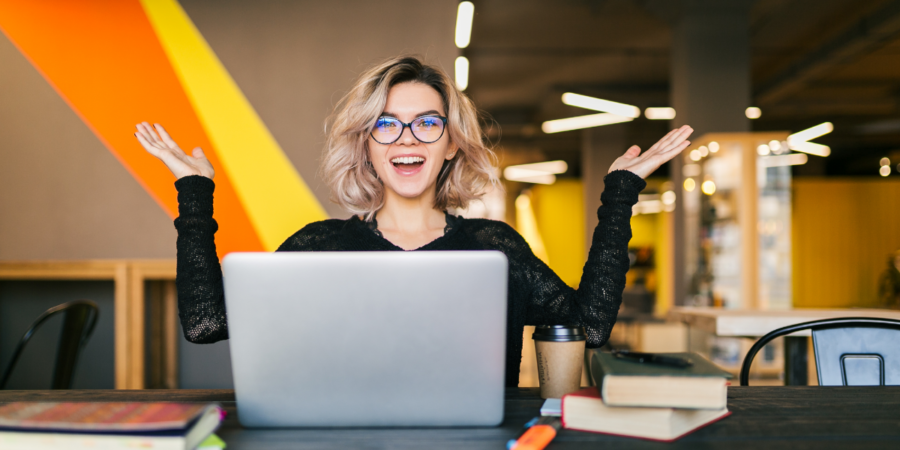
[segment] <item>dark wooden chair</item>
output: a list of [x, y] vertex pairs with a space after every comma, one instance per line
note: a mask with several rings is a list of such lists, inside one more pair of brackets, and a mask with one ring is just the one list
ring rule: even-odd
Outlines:
[[740, 375], [741, 386], [748, 386], [750, 368], [755, 355], [768, 343], [778, 337], [786, 336], [797, 331], [811, 330], [813, 341], [819, 386], [849, 386], [900, 385], [900, 321], [891, 319], [856, 317], [819, 320], [801, 323], [777, 329], [760, 338], [751, 348], [744, 359]]
[[21, 338], [3, 375], [0, 379], [0, 389], [4, 389], [25, 346], [40, 326], [48, 319], [59, 314], [63, 314], [63, 324], [57, 349], [56, 359], [52, 382], [52, 389], [70, 389], [71, 387], [79, 354], [93, 332], [100, 311], [94, 302], [86, 300], [79, 300], [62, 304], [49, 309], [40, 315]]

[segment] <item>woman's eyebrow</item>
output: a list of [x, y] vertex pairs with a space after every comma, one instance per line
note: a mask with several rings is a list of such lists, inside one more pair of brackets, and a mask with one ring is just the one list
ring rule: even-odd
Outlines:
[[[419, 117], [429, 115], [441, 115], [441, 113], [435, 110], [430, 110], [423, 112], [419, 113], [414, 117]], [[383, 117], [391, 117], [397, 119], [399, 119], [398, 115], [388, 111], [384, 111], [381, 115]]]

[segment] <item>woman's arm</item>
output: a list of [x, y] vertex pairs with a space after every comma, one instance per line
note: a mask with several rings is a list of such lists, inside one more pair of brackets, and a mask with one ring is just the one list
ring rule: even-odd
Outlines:
[[602, 205], [598, 211], [599, 223], [593, 234], [592, 244], [578, 289], [574, 290], [564, 284], [549, 267], [532, 255], [529, 261], [532, 283], [532, 288], [528, 322], [536, 325], [551, 324], [569, 324], [586, 326], [589, 347], [599, 347], [605, 343], [615, 322], [625, 284], [625, 276], [629, 268], [628, 244], [632, 236], [630, 224], [633, 205], [637, 202], [639, 193], [646, 185], [643, 179], [664, 163], [676, 156], [689, 145], [687, 138], [692, 130], [686, 126], [672, 131], [642, 155], [636, 146], [631, 148], [613, 164], [605, 180], [605, 189], [601, 196]]
[[176, 181], [175, 186], [178, 191], [179, 209], [179, 217], [174, 222], [178, 235], [176, 243], [177, 255], [176, 285], [177, 289], [179, 314], [185, 337], [189, 341], [195, 343], [210, 343], [228, 339], [228, 335], [221, 268], [215, 246], [214, 235], [218, 228], [217, 222], [213, 218], [213, 200], [214, 182], [208, 178], [201, 176], [187, 176]]
[[193, 149], [193, 157], [183, 152], [161, 125], [156, 124], [155, 128], [144, 122], [136, 126], [136, 137], [145, 150], [162, 161], [177, 178], [175, 185], [178, 191], [179, 217], [174, 221], [178, 234], [176, 284], [178, 293], [179, 313], [185, 337], [193, 343], [211, 343], [228, 338], [221, 269], [215, 246], [214, 235], [218, 228], [213, 216], [214, 169], [200, 148]]

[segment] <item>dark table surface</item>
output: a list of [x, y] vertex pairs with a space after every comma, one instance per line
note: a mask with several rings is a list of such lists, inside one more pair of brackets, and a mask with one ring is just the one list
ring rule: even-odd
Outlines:
[[[562, 430], [547, 450], [602, 448], [631, 449], [708, 449], [716, 448], [739, 449], [837, 449], [900, 448], [900, 387], [728, 387], [728, 407], [733, 413], [730, 417], [701, 429], [673, 443], [663, 443], [581, 432]], [[154, 401], [219, 402], [229, 413], [218, 434], [226, 441], [229, 450], [248, 449], [504, 449], [506, 441], [516, 436], [525, 422], [537, 415], [542, 402], [535, 389], [508, 389], [506, 395], [505, 420], [499, 428], [394, 429], [243, 429], [238, 422], [233, 390], [138, 390], [0, 391], [0, 404], [15, 401]]]

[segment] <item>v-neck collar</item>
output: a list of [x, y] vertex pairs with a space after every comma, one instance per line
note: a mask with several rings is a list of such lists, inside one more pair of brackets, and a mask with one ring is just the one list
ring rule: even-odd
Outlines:
[[359, 218], [359, 216], [353, 216], [350, 220], [358, 223], [364, 230], [363, 234], [368, 235], [369, 238], [389, 247], [388, 250], [407, 251], [411, 251], [428, 250], [439, 245], [452, 235], [459, 229], [461, 222], [461, 217], [455, 216], [450, 214], [445, 211], [445, 226], [443, 235], [420, 247], [410, 250], [406, 250], [396, 245], [392, 242], [386, 239], [377, 229], [377, 222], [374, 218], [371, 222], [365, 221]]

